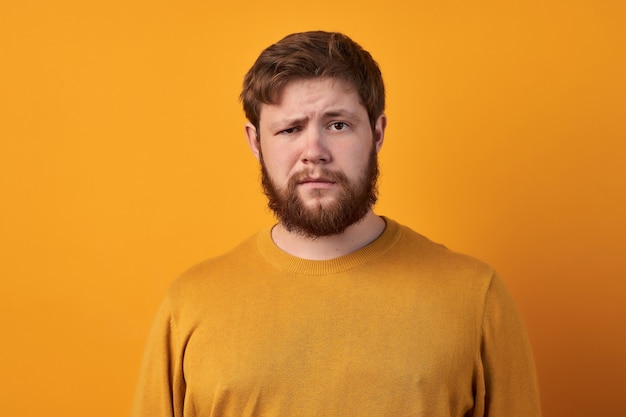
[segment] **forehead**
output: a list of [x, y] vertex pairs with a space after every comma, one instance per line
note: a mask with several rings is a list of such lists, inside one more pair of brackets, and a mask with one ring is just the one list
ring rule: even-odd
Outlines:
[[278, 114], [284, 115], [302, 113], [318, 112], [329, 109], [350, 111], [354, 113], [366, 111], [355, 88], [352, 84], [341, 79], [324, 77], [325, 78], [299, 79], [290, 81], [277, 92], [272, 103], [265, 103], [261, 105], [259, 114], [261, 119]]
[[297, 78], [289, 81], [282, 86], [276, 93], [275, 98], [276, 103], [280, 102], [283, 97], [294, 90], [307, 89], [307, 88], [316, 89], [328, 89], [336, 91], [339, 93], [348, 94], [356, 92], [356, 90], [353, 85], [349, 82], [339, 78], [327, 77], [317, 77], [315, 78]]

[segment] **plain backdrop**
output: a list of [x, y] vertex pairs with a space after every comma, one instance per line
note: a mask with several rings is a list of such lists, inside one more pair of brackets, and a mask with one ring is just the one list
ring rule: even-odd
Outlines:
[[261, 50], [291, 32], [319, 29], [343, 31], [370, 51], [381, 65], [388, 89], [388, 132], [380, 155], [382, 171], [378, 212], [408, 225], [432, 239], [491, 263], [500, 273], [520, 307], [535, 351], [545, 417], [626, 416], [626, 255], [626, 68], [625, 3], [619, 0], [405, 1], [366, 2], [353, 0], [304, 2], [283, 1], [137, 0], [0, 0], [0, 409], [5, 416], [124, 416], [130, 412], [142, 351], [154, 313], [173, 278], [193, 264], [226, 251], [251, 234], [273, 223], [258, 184], [258, 167], [245, 142], [243, 114], [238, 99], [243, 76]]

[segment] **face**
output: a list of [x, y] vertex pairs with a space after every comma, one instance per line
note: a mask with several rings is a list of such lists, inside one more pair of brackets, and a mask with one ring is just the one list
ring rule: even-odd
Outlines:
[[386, 121], [385, 115], [380, 116], [372, 130], [366, 109], [360, 102], [358, 94], [349, 84], [336, 79], [322, 78], [293, 81], [285, 86], [275, 104], [263, 104], [260, 113], [259, 130], [250, 124], [245, 125], [249, 144], [262, 165], [262, 179], [264, 190], [269, 199], [269, 205], [285, 229], [311, 237], [327, 236], [340, 233], [367, 214], [376, 200], [377, 154], [382, 145]]

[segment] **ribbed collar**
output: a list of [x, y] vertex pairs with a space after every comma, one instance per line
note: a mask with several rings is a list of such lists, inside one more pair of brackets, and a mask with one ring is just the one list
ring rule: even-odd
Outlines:
[[309, 260], [296, 257], [285, 252], [276, 246], [271, 237], [271, 227], [260, 232], [257, 236], [257, 244], [261, 255], [270, 263], [282, 270], [287, 270], [297, 274], [310, 275], [327, 275], [346, 271], [373, 260], [386, 252], [395, 245], [402, 235], [402, 227], [396, 222], [385, 217], [383, 217], [386, 223], [385, 229], [379, 237], [366, 246], [346, 255], [329, 260]]

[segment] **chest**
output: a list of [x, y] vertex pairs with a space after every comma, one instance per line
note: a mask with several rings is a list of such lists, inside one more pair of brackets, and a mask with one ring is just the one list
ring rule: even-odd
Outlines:
[[384, 287], [362, 285], [352, 287], [286, 286], [268, 291], [243, 291], [235, 297], [207, 299], [206, 308], [199, 312], [198, 325], [182, 330], [187, 333], [183, 361], [188, 400], [196, 407], [211, 408], [215, 415], [277, 415], [266, 410], [289, 410], [285, 415], [314, 415], [326, 406], [335, 411], [347, 406], [353, 416], [355, 407], [363, 407], [362, 415], [397, 415], [398, 411], [421, 407], [440, 397], [449, 403], [451, 397], [464, 404], [471, 404], [471, 386], [479, 352], [477, 323], [472, 314], [459, 314], [460, 305], [447, 303], [436, 294], [421, 294], [413, 289], [401, 291]]

